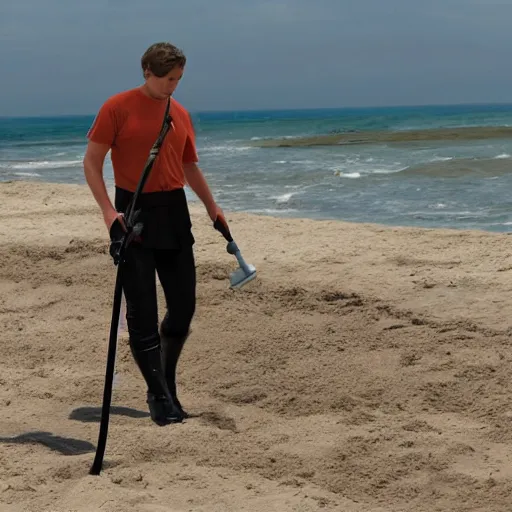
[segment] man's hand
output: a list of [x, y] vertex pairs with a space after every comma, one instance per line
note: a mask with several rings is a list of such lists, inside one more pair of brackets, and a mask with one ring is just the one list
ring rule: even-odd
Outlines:
[[113, 223], [118, 219], [124, 231], [127, 231], [124, 221], [124, 217], [123, 213], [118, 212], [113, 208], [106, 211], [107, 212], [103, 212], [103, 216], [105, 224], [109, 233], [110, 233]]
[[229, 232], [229, 227], [227, 221], [221, 208], [215, 203], [214, 203], [211, 208], [208, 209], [208, 214], [213, 222], [215, 222], [218, 218], [219, 220], [226, 228]]

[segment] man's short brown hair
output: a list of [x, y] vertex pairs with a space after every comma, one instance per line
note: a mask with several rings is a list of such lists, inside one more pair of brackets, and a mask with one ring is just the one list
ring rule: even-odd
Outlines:
[[186, 63], [186, 58], [183, 52], [175, 46], [166, 42], [160, 42], [152, 45], [146, 50], [141, 59], [141, 64], [143, 72], [149, 71], [158, 77], [164, 77], [172, 70], [177, 67], [184, 68]]

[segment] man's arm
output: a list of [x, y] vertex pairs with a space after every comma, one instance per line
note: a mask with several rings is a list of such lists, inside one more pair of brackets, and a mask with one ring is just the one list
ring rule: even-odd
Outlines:
[[103, 176], [103, 168], [106, 155], [110, 149], [110, 145], [89, 141], [85, 154], [83, 162], [84, 168], [84, 174], [88, 185], [94, 197], [102, 212], [104, 220], [108, 230], [119, 215], [112, 204], [107, 191]]
[[205, 178], [201, 170], [197, 164], [198, 158], [195, 143], [195, 132], [192, 120], [189, 114], [188, 118], [189, 124], [189, 132], [183, 154], [183, 167], [186, 181], [204, 205], [210, 218], [214, 223], [218, 219], [222, 222], [229, 232], [229, 227], [222, 211], [218, 206], [215, 201]]
[[208, 214], [214, 223], [219, 215], [227, 227], [227, 224], [222, 211], [218, 206], [215, 201], [205, 178], [199, 166], [195, 162], [187, 163], [183, 165], [185, 177], [186, 181], [202, 202], [207, 210]]

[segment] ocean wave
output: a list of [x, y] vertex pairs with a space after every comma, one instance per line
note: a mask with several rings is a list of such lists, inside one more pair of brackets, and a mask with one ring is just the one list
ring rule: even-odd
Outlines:
[[251, 209], [246, 210], [251, 213], [257, 214], [280, 215], [286, 213], [291, 213], [298, 212], [299, 210], [292, 208], [281, 209], [269, 208], [253, 208], [255, 209], [249, 208]]
[[210, 153], [216, 154], [219, 153], [225, 154], [226, 153], [237, 153], [247, 151], [254, 149], [254, 148], [250, 146], [222, 145], [213, 145], [211, 146], [204, 146], [198, 149], [199, 154]]
[[371, 174], [379, 174], [384, 175], [391, 174], [395, 174], [403, 170], [407, 169], [407, 166], [403, 166], [399, 168], [387, 169], [372, 169]]
[[470, 210], [446, 210], [442, 209], [442, 211], [436, 210], [435, 211], [429, 210], [427, 211], [423, 210], [419, 210], [404, 212], [404, 215], [414, 217], [419, 219], [423, 218], [423, 219], [444, 217], [446, 218], [450, 217], [456, 219], [462, 220], [463, 219], [480, 219], [485, 218], [489, 216], [489, 212], [484, 209], [474, 211]]
[[271, 162], [273, 163], [271, 164], [276, 164], [283, 165], [287, 164], [294, 165], [298, 164], [301, 165], [310, 166], [312, 165], [316, 167], [320, 164], [320, 162], [312, 160], [276, 160]]
[[24, 177], [41, 177], [41, 174], [37, 173], [25, 172], [15, 172], [13, 173], [15, 176]]
[[85, 138], [73, 138], [71, 139], [51, 139], [37, 140], [17, 141], [13, 141], [8, 139], [0, 140], [1, 146], [5, 148], [25, 148], [46, 146], [51, 147], [73, 146], [77, 145], [86, 147], [87, 141]]
[[0, 162], [0, 167], [11, 170], [26, 170], [45, 169], [68, 168], [73, 168], [82, 166], [82, 160], [58, 160], [50, 161], [47, 160], [43, 161], [18, 161], [14, 162], [10, 161], [6, 162]]
[[327, 168], [330, 171], [336, 176], [344, 178], [359, 178], [365, 176], [392, 174], [408, 167], [400, 162], [391, 162], [377, 161], [373, 158], [368, 158], [364, 155], [357, 155], [346, 159], [334, 165], [328, 165]]
[[281, 204], [288, 203], [291, 199], [297, 193], [293, 192], [289, 192], [278, 196], [274, 196], [271, 198], [275, 200], [277, 204]]
[[433, 162], [441, 162], [453, 160], [453, 157], [447, 157], [435, 156], [430, 160]]
[[346, 173], [341, 171], [335, 171], [334, 175], [339, 177], [346, 178], [350, 178], [354, 179], [359, 178], [361, 177], [361, 173], [357, 172], [350, 172]]
[[[275, 136], [269, 135], [267, 136], [254, 136], [250, 138], [250, 141], [262, 141], [275, 140], [276, 138]], [[296, 134], [298, 135], [285, 135], [278, 137], [281, 139], [288, 140], [299, 139], [310, 136], [306, 134], [299, 135], [301, 134]]]

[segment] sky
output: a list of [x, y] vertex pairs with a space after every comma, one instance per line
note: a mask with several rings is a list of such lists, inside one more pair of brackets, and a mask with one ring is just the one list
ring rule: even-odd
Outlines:
[[140, 58], [148, 46], [157, 41], [169, 41], [185, 51], [188, 63], [175, 97], [191, 111], [343, 107], [467, 103], [512, 103], [512, 38], [510, 31], [512, 0], [181, 0], [89, 0], [81, 2], [66, 0], [0, 0], [0, 116], [95, 114], [104, 100], [115, 93], [142, 84]]

